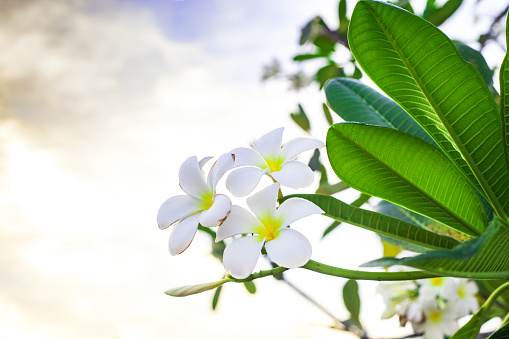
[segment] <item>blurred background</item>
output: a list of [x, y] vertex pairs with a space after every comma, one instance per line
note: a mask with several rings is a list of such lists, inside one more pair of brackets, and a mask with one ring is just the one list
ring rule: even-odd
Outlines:
[[[297, 64], [291, 58], [311, 47], [298, 45], [302, 27], [317, 14], [334, 27], [338, 25], [338, 2], [334, 0], [295, 0], [243, 2], [228, 0], [0, 0], [0, 339], [37, 338], [260, 338], [336, 338], [352, 335], [329, 329], [332, 319], [283, 283], [270, 278], [257, 280], [258, 293], [250, 295], [241, 284], [225, 284], [216, 312], [210, 309], [213, 291], [185, 298], [172, 298], [162, 293], [168, 288], [217, 280], [225, 274], [221, 264], [210, 255], [211, 243], [207, 235], [199, 233], [190, 248], [179, 257], [171, 257], [167, 249], [170, 230], [159, 231], [155, 219], [160, 204], [170, 196], [181, 194], [178, 184], [179, 165], [189, 156], [217, 156], [236, 147], [245, 146], [276, 127], [285, 126], [284, 142], [304, 134], [289, 116], [300, 102], [313, 122], [312, 137], [325, 141], [328, 124], [322, 112], [324, 96], [315, 82], [297, 91], [287, 79], [261, 82], [265, 66], [276, 59], [287, 72], [314, 72], [320, 60]], [[329, 223], [324, 216], [314, 216], [295, 225], [313, 242], [313, 260], [352, 269], [383, 254], [379, 238], [370, 232], [344, 225], [322, 241], [320, 236]], [[508, 3], [496, 0], [464, 0], [459, 10], [440, 27], [451, 37], [479, 49], [478, 36], [502, 25], [491, 27], [493, 20]], [[340, 295], [344, 279], [323, 277], [297, 268], [286, 276], [341, 319], [348, 316]], [[396, 319], [380, 321], [383, 306], [381, 297], [375, 294], [376, 282], [362, 282], [361, 287], [361, 318], [374, 338], [409, 335], [410, 329], [399, 329]], [[495, 39], [484, 46], [483, 53], [491, 68], [499, 67], [506, 48]], [[424, 8], [426, 1], [416, 1], [413, 8]], [[348, 14], [352, 11], [356, 1], [348, 1]], [[312, 154], [304, 154], [302, 160], [307, 161]], [[269, 267], [262, 261], [259, 268]]]

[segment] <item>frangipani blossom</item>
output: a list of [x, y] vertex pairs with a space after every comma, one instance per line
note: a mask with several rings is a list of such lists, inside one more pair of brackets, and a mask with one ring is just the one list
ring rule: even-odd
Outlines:
[[412, 326], [416, 332], [424, 331], [424, 335], [423, 338], [428, 339], [442, 339], [446, 336], [452, 336], [459, 328], [457, 321], [457, 315], [454, 309], [454, 303], [448, 303], [446, 307], [443, 309], [438, 308], [436, 303], [432, 302], [425, 302], [423, 305], [424, 318], [424, 322], [420, 323], [412, 322]]
[[229, 216], [217, 232], [216, 243], [230, 237], [242, 234], [251, 234], [237, 239], [226, 246], [223, 256], [223, 261], [226, 271], [232, 276], [238, 279], [247, 278], [252, 272], [258, 260], [261, 250], [264, 245], [268, 255], [275, 263], [283, 267], [292, 268], [304, 265], [311, 257], [311, 245], [305, 236], [299, 232], [287, 227], [292, 223], [309, 215], [325, 213], [318, 206], [306, 200], [298, 198], [292, 198], [285, 201], [276, 210], [278, 192], [280, 185], [275, 183], [260, 191], [247, 199], [247, 203], [254, 215], [241, 207], [234, 205]]
[[475, 282], [471, 280], [465, 279], [460, 279], [458, 285], [456, 292], [457, 292], [457, 298], [455, 302], [456, 307], [456, 311], [459, 317], [474, 313], [479, 309], [479, 305], [477, 300], [475, 296], [478, 292], [478, 288]]
[[419, 299], [422, 304], [430, 300], [436, 301], [437, 295], [446, 300], [455, 300], [457, 297], [457, 293], [456, 282], [454, 278], [448, 277], [437, 277], [435, 278], [426, 279], [421, 281], [421, 285], [419, 293]]
[[296, 156], [305, 151], [324, 146], [324, 144], [320, 141], [308, 138], [297, 138], [290, 141], [282, 147], [282, 136], [284, 128], [278, 128], [264, 135], [252, 144], [255, 150], [243, 147], [232, 150], [231, 153], [235, 153], [235, 162], [233, 167], [242, 167], [230, 173], [227, 179], [226, 184], [227, 189], [235, 196], [244, 196], [252, 192], [256, 187], [264, 174], [268, 175], [273, 179], [282, 185], [292, 188], [301, 188], [308, 187], [313, 181], [314, 176], [312, 170], [305, 164], [301, 162], [293, 160]]
[[199, 162], [195, 156], [186, 159], [179, 169], [179, 182], [182, 189], [187, 195], [180, 195], [172, 197], [165, 201], [160, 208], [157, 216], [158, 228], [164, 229], [175, 223], [169, 241], [169, 250], [172, 255], [177, 255], [186, 250], [194, 238], [199, 224], [208, 227], [221, 225], [230, 212], [232, 207], [231, 201], [226, 195], [216, 194], [216, 185], [221, 178], [233, 165], [234, 157], [230, 152], [219, 157], [210, 170], [206, 182], [202, 168], [205, 163], [212, 158], [206, 158]]

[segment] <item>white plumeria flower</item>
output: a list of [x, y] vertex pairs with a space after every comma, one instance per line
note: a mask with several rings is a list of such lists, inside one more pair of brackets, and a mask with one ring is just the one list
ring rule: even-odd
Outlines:
[[199, 224], [208, 227], [212, 227], [221, 225], [230, 212], [232, 207], [231, 201], [226, 195], [216, 194], [216, 185], [221, 178], [233, 165], [234, 157], [230, 152], [219, 157], [210, 170], [206, 182], [202, 167], [211, 157], [203, 159], [199, 162], [195, 156], [186, 159], [179, 169], [179, 182], [182, 189], [187, 195], [180, 195], [172, 197], [165, 201], [160, 208], [157, 217], [158, 227], [164, 229], [177, 222], [173, 228], [169, 242], [169, 250], [172, 255], [177, 255], [186, 250], [194, 238]]
[[448, 300], [455, 300], [457, 297], [457, 292], [456, 283], [454, 278], [448, 277], [438, 277], [434, 278], [426, 279], [420, 281], [421, 285], [419, 292], [419, 300], [421, 303], [425, 303], [429, 301], [435, 301], [437, 296], [439, 296], [443, 299]]
[[232, 150], [231, 153], [235, 153], [235, 162], [233, 167], [244, 166], [229, 174], [226, 183], [227, 188], [235, 197], [244, 196], [252, 192], [256, 187], [264, 174], [268, 175], [274, 180], [287, 187], [294, 188], [301, 188], [308, 187], [312, 183], [314, 178], [313, 171], [305, 164], [301, 162], [293, 160], [296, 156], [305, 151], [324, 146], [324, 144], [320, 141], [308, 138], [297, 138], [290, 141], [282, 147], [282, 136], [284, 128], [278, 128], [264, 135], [252, 144], [255, 150], [243, 147]]
[[388, 319], [396, 314], [403, 315], [407, 312], [407, 304], [416, 293], [415, 291], [417, 287], [415, 283], [411, 281], [391, 281], [389, 282], [381, 282], [378, 286], [376, 292], [382, 294], [385, 304], [387, 308], [382, 315], [382, 319]]
[[424, 321], [420, 323], [412, 322], [412, 326], [416, 332], [420, 332], [424, 331], [423, 339], [442, 339], [446, 336], [451, 336], [459, 329], [457, 321], [457, 315], [454, 309], [454, 303], [447, 303], [447, 306], [443, 309], [438, 308], [436, 303], [427, 301], [428, 302], [423, 303]]
[[473, 313], [475, 313], [479, 309], [479, 305], [476, 297], [475, 296], [478, 292], [478, 288], [475, 282], [471, 280], [467, 279], [459, 279], [458, 287], [456, 291], [457, 295], [457, 299], [455, 301], [457, 314], [460, 317]]
[[252, 272], [257, 262], [262, 248], [265, 244], [266, 251], [271, 260], [282, 267], [293, 268], [304, 265], [311, 258], [311, 245], [305, 236], [295, 230], [286, 227], [290, 224], [309, 215], [325, 213], [318, 206], [306, 200], [298, 198], [292, 198], [285, 201], [276, 210], [278, 192], [280, 185], [275, 183], [248, 198], [246, 203], [254, 215], [241, 207], [234, 205], [229, 216], [217, 232], [216, 243], [230, 237], [241, 234], [252, 234], [234, 240], [224, 249], [223, 260], [226, 271], [232, 276], [238, 279], [247, 278]]

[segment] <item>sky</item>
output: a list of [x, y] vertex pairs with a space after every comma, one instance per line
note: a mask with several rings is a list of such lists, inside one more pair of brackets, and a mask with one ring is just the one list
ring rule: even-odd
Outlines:
[[[297, 44], [301, 26], [317, 14], [335, 27], [336, 1], [319, 0], [238, 2], [230, 0], [139, 1], [131, 0], [18, 1], [6, 0], [0, 3], [0, 212], [0, 338], [156, 338], [260, 338], [339, 338], [340, 333], [327, 328], [332, 321], [285, 285], [268, 278], [257, 280], [257, 295], [249, 295], [240, 284], [225, 285], [217, 312], [210, 312], [211, 292], [186, 298], [171, 298], [162, 292], [170, 287], [219, 280], [225, 272], [219, 262], [210, 256], [210, 239], [200, 233], [186, 253], [172, 258], [167, 249], [170, 230], [159, 231], [155, 218], [161, 202], [181, 192], [178, 186], [178, 167], [188, 156], [217, 156], [235, 147], [246, 146], [260, 136], [277, 127], [285, 126], [284, 142], [303, 135], [287, 116], [301, 103], [312, 118], [313, 137], [324, 141], [327, 126], [320, 110], [325, 96], [313, 86], [297, 93], [284, 81], [260, 82], [263, 66], [277, 57], [287, 69], [299, 69], [290, 60], [300, 50]], [[378, 238], [365, 230], [344, 226], [320, 242], [320, 236], [329, 221], [317, 215], [294, 225], [313, 242], [313, 259], [350, 269], [382, 255]], [[339, 295], [345, 279], [324, 277], [300, 269], [289, 271], [287, 277], [342, 319], [348, 317]], [[363, 282], [360, 287], [364, 305], [361, 316], [371, 333], [379, 337], [409, 334], [409, 329], [397, 329], [395, 319], [383, 322], [378, 319], [383, 309], [381, 298], [375, 295], [376, 283]], [[465, 0], [464, 17], [472, 17], [473, 10], [480, 17], [474, 29], [485, 31], [488, 17], [504, 6], [493, 0], [483, 0], [479, 6]], [[456, 21], [443, 26], [450, 35], [471, 42], [474, 28], [471, 22]], [[502, 49], [494, 44], [486, 47], [486, 58], [492, 67], [502, 60]]]

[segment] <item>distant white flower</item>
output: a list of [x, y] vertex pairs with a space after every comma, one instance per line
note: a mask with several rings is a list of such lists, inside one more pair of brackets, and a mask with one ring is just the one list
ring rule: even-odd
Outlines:
[[460, 317], [476, 312], [479, 308], [478, 302], [475, 296], [478, 292], [477, 284], [474, 281], [466, 279], [459, 279], [459, 281], [456, 292], [457, 294], [457, 298], [455, 301], [457, 314]]
[[186, 159], [180, 168], [179, 175], [179, 182], [182, 189], [187, 195], [180, 195], [172, 197], [165, 201], [160, 208], [157, 217], [159, 228], [164, 229], [177, 222], [173, 228], [169, 242], [169, 250], [172, 255], [176, 255], [185, 251], [192, 241], [198, 228], [199, 224], [208, 227], [218, 226], [221, 225], [230, 212], [232, 207], [231, 200], [225, 195], [217, 194], [215, 189], [218, 182], [221, 178], [232, 166], [234, 161], [232, 153], [226, 153], [219, 157], [210, 170], [206, 182], [202, 168], [205, 163], [212, 158], [206, 158], [199, 162], [195, 156]]
[[457, 315], [453, 308], [454, 308], [454, 303], [447, 303], [446, 307], [443, 309], [438, 308], [436, 302], [427, 302], [422, 304], [424, 315], [424, 322], [419, 323], [415, 322], [412, 322], [412, 326], [416, 332], [424, 332], [423, 339], [442, 339], [446, 336], [451, 336], [459, 329], [457, 321]]
[[388, 282], [381, 282], [378, 286], [376, 292], [381, 294], [383, 296], [384, 302], [387, 308], [382, 315], [382, 319], [388, 319], [397, 314], [401, 315], [406, 314], [410, 302], [412, 297], [417, 295], [416, 291], [417, 287], [413, 281], [392, 281]]
[[231, 193], [235, 196], [244, 196], [252, 192], [256, 187], [264, 174], [269, 176], [282, 185], [292, 188], [301, 188], [308, 187], [313, 181], [313, 172], [306, 164], [292, 159], [302, 152], [324, 146], [324, 144], [320, 141], [308, 138], [297, 138], [290, 141], [282, 147], [282, 136], [284, 128], [278, 128], [264, 135], [252, 144], [255, 150], [243, 147], [232, 150], [231, 153], [235, 153], [235, 162], [233, 167], [243, 167], [230, 173], [226, 182], [226, 186]]
[[439, 296], [443, 299], [448, 300], [453, 300], [457, 298], [457, 291], [455, 279], [450, 277], [437, 277], [419, 281], [421, 285], [419, 292], [419, 302], [424, 303], [431, 300], [435, 301], [437, 296]]
[[264, 244], [268, 255], [275, 263], [283, 267], [292, 268], [304, 265], [311, 258], [311, 246], [308, 240], [299, 232], [287, 227], [292, 223], [309, 215], [325, 213], [318, 206], [306, 200], [298, 198], [292, 198], [285, 201], [276, 209], [279, 186], [276, 182], [247, 199], [247, 203], [254, 215], [241, 207], [234, 205], [229, 216], [217, 232], [216, 243], [230, 237], [242, 234], [249, 234], [233, 241], [226, 247], [223, 256], [223, 261], [226, 271], [232, 276], [238, 279], [244, 279], [252, 273]]

